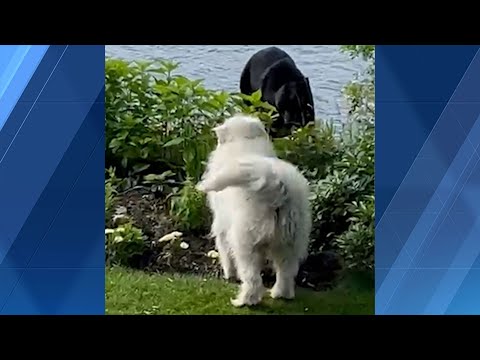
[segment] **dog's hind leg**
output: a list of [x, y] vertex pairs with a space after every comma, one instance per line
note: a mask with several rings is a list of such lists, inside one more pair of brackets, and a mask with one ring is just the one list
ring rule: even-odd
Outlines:
[[263, 262], [262, 255], [253, 248], [253, 241], [246, 241], [246, 238], [238, 238], [240, 236], [245, 237], [250, 235], [243, 232], [236, 232], [235, 235], [237, 238], [232, 240], [234, 258], [236, 263], [238, 275], [241, 281], [240, 291], [237, 297], [230, 302], [235, 306], [238, 307], [246, 305], [248, 306], [255, 305], [261, 302], [265, 291], [262, 280], [261, 273]]
[[273, 287], [270, 291], [270, 295], [272, 298], [276, 298], [293, 299], [295, 296], [295, 279], [299, 269], [299, 262], [296, 258], [292, 257], [284, 256], [283, 252], [273, 252], [272, 255], [274, 268], [276, 273], [276, 281]]
[[227, 244], [225, 233], [223, 232], [216, 236], [215, 240], [217, 249], [219, 254], [220, 263], [222, 267], [223, 273], [223, 277], [227, 280], [238, 278], [237, 277], [235, 266], [228, 243]]

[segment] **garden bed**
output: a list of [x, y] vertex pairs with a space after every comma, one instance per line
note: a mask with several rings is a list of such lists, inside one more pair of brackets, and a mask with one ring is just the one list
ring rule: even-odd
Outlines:
[[[133, 256], [129, 263], [131, 267], [150, 272], [192, 274], [204, 276], [221, 277], [222, 273], [218, 258], [211, 257], [211, 251], [215, 249], [214, 241], [207, 234], [207, 230], [197, 233], [182, 232], [182, 236], [168, 241], [158, 242], [166, 235], [171, 234], [177, 230], [169, 215], [165, 197], [158, 196], [147, 188], [138, 188], [126, 192], [120, 195], [118, 199], [119, 209], [133, 221], [134, 225], [142, 230], [145, 236], [146, 250], [142, 255]], [[318, 290], [323, 290], [332, 286], [341, 268], [339, 258], [334, 252], [328, 251], [318, 254], [309, 256], [301, 267], [297, 279], [298, 286]], [[266, 266], [263, 275], [264, 281], [267, 286], [271, 286], [275, 278], [270, 268]]]

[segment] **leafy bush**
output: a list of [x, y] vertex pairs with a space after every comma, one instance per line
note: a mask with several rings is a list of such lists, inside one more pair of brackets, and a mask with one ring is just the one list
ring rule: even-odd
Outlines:
[[128, 266], [133, 256], [143, 254], [145, 247], [145, 241], [142, 230], [137, 228], [130, 222], [129, 222], [115, 229], [105, 229], [105, 240], [106, 260], [107, 266], [116, 265], [121, 265]]
[[173, 170], [184, 179], [189, 178], [198, 179], [202, 171], [202, 164], [214, 144], [214, 139], [210, 131], [235, 105], [227, 92], [211, 91], [204, 88], [199, 80], [192, 81], [180, 75], [172, 74], [179, 64], [165, 61], [137, 62], [128, 63], [122, 60], [107, 59], [106, 64], [106, 105], [107, 163], [121, 168], [124, 174], [131, 175], [145, 171], [155, 165], [153, 172], [168, 170]]
[[365, 196], [359, 202], [353, 201], [350, 206], [349, 211], [352, 215], [348, 220], [349, 224], [348, 230], [337, 237], [336, 242], [348, 268], [353, 268], [359, 270], [373, 270], [374, 258], [374, 213], [374, 195]]
[[118, 195], [116, 183], [116, 177], [113, 169], [109, 169], [105, 172], [107, 172], [107, 176], [105, 180], [105, 222], [108, 227], [111, 223], [113, 217], [118, 200]]
[[350, 182], [348, 189], [344, 194], [348, 195], [344, 204], [344, 213], [347, 217], [348, 229], [336, 237], [335, 244], [342, 254], [347, 267], [362, 270], [372, 270], [374, 265], [374, 224], [375, 216], [374, 193], [375, 143], [375, 60], [374, 45], [357, 45], [353, 46], [344, 46], [343, 50], [349, 53], [353, 57], [361, 56], [367, 61], [368, 66], [363, 78], [353, 80], [345, 89], [345, 93], [350, 105], [349, 117], [350, 121], [347, 131], [342, 141], [345, 147], [341, 160], [334, 165], [340, 170], [344, 176], [345, 182]]
[[327, 174], [335, 160], [339, 155], [339, 149], [338, 142], [335, 137], [334, 128], [330, 124], [314, 125], [312, 124], [294, 132], [291, 136], [280, 138], [274, 140], [275, 146], [278, 156], [298, 166], [309, 180], [313, 180], [323, 178]]
[[171, 197], [170, 207], [172, 216], [181, 230], [188, 230], [192, 231], [203, 230], [208, 226], [208, 215], [209, 215], [206, 204], [206, 198], [204, 194], [198, 191], [195, 187], [196, 183], [189, 179], [187, 179], [180, 190]]

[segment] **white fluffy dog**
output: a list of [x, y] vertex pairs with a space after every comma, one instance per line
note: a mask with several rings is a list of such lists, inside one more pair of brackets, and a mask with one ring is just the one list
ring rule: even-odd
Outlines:
[[196, 188], [208, 194], [208, 202], [213, 214], [212, 230], [225, 278], [237, 277], [241, 282], [241, 288], [237, 298], [231, 301], [234, 306], [255, 305], [261, 301], [265, 291], [261, 276], [261, 272], [265, 259], [272, 261], [276, 276], [276, 282], [270, 292], [272, 298], [294, 299], [295, 295], [295, 280], [301, 261], [306, 257], [311, 227], [311, 213], [308, 199], [309, 191], [308, 182], [294, 166], [278, 158], [264, 127], [259, 119], [243, 115], [237, 115], [228, 119], [221, 125], [214, 128], [217, 138], [217, 146], [210, 156], [205, 174]]

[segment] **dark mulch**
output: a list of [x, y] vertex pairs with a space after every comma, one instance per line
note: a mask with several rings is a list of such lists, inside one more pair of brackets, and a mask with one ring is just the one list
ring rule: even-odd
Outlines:
[[[217, 259], [207, 256], [208, 252], [215, 249], [214, 241], [207, 236], [207, 229], [201, 234], [184, 233], [180, 241], [157, 243], [163, 236], [177, 230], [168, 214], [165, 197], [151, 192], [148, 188], [140, 188], [126, 192], [120, 197], [119, 205], [126, 208], [128, 216], [133, 219], [135, 225], [140, 228], [147, 237], [147, 249], [143, 254], [132, 259], [132, 267], [154, 272], [165, 272], [186, 273], [219, 277], [221, 273], [221, 268]], [[298, 286], [319, 290], [323, 290], [332, 286], [341, 268], [340, 260], [334, 252], [326, 251], [315, 255], [311, 254], [301, 266], [297, 279]], [[272, 270], [266, 267], [263, 276], [266, 286], [271, 286], [276, 278]], [[182, 240], [189, 245], [188, 249], [184, 249], [179, 245]]]

